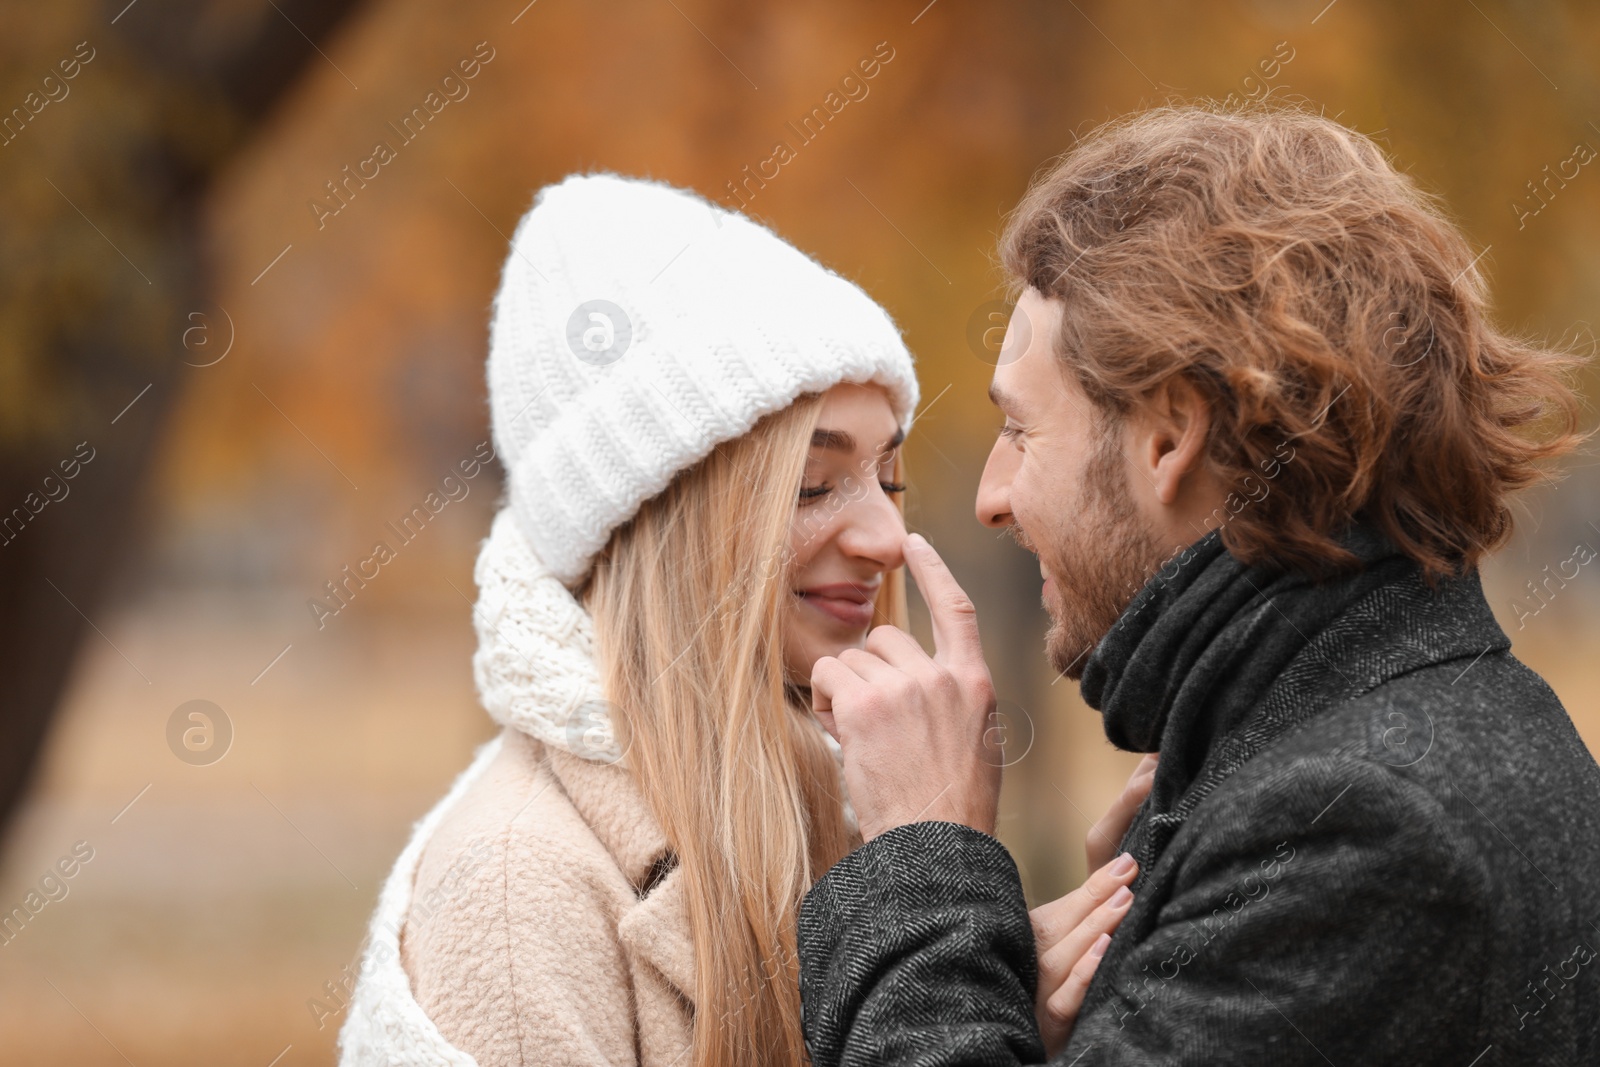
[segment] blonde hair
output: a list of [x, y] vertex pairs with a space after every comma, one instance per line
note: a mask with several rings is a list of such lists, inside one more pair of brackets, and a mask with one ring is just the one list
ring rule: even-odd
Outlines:
[[[694, 1067], [806, 1063], [797, 982], [795, 923], [800, 899], [816, 878], [860, 841], [844, 817], [837, 764], [804, 700], [804, 680], [785, 680], [781, 639], [789, 593], [791, 526], [822, 396], [809, 393], [682, 473], [614, 534], [581, 591], [594, 619], [604, 687], [617, 712], [616, 727], [627, 761], [682, 867], [696, 962]], [[904, 577], [898, 570], [885, 575], [876, 603], [877, 621], [906, 626]]]

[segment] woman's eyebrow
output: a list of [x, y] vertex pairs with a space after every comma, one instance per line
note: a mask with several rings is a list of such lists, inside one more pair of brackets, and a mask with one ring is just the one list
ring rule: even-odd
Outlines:
[[[856, 439], [847, 431], [835, 429], [817, 429], [813, 431], [811, 442], [812, 447], [854, 453], [857, 447]], [[905, 440], [905, 431], [900, 428], [882, 448], [881, 452], [888, 452], [899, 446]]]
[[856, 450], [855, 437], [846, 431], [833, 429], [817, 429], [813, 431], [811, 442], [812, 447], [841, 451], [852, 453]]

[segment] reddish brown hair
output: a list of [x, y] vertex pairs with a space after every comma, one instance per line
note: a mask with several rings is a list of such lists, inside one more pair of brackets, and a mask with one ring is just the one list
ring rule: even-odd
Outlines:
[[1183, 374], [1207, 399], [1212, 415], [1207, 461], [1231, 490], [1222, 537], [1239, 559], [1332, 574], [1356, 565], [1334, 538], [1351, 519], [1369, 517], [1423, 567], [1429, 581], [1475, 563], [1511, 533], [1510, 494], [1541, 476], [1537, 461], [1565, 453], [1583, 439], [1570, 375], [1582, 357], [1505, 335], [1490, 322], [1475, 254], [1435, 200], [1393, 167], [1371, 139], [1304, 109], [1278, 104], [1237, 109], [1207, 104], [1159, 107], [1100, 126], [1035, 181], [1009, 221], [1001, 243], [1002, 263], [1017, 285], [1063, 301], [1059, 354], [1106, 421], [1116, 422], [1169, 378]]

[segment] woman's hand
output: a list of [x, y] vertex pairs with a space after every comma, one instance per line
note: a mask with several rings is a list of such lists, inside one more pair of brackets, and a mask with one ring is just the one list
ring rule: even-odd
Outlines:
[[1128, 886], [1137, 873], [1137, 863], [1126, 852], [1095, 871], [1077, 890], [1030, 912], [1037, 945], [1039, 969], [1036, 1015], [1047, 1056], [1052, 1058], [1069, 1040], [1087, 989], [1114, 931], [1134, 900]]
[[1085, 844], [1088, 871], [1096, 871], [1111, 861], [1121, 840], [1125, 836], [1138, 809], [1150, 791], [1158, 759], [1158, 753], [1147, 753], [1134, 769], [1122, 793], [1101, 818], [1089, 831]]
[[1048, 1057], [1055, 1055], [1069, 1039], [1087, 989], [1113, 933], [1134, 899], [1128, 887], [1137, 873], [1137, 864], [1129, 854], [1112, 855], [1150, 790], [1158, 757], [1152, 752], [1137, 765], [1120, 796], [1088, 833], [1085, 846], [1092, 874], [1076, 891], [1031, 911], [1037, 946], [1039, 973], [1036, 1015]]

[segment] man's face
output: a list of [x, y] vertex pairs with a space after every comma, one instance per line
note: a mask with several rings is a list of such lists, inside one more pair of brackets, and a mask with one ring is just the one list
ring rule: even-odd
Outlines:
[[1004, 529], [1040, 559], [1043, 604], [1052, 621], [1045, 643], [1051, 665], [1072, 680], [1080, 679], [1089, 652], [1113, 625], [1164, 554], [1154, 527], [1141, 513], [1128, 486], [1132, 464], [1125, 459], [1122, 424], [1101, 417], [1054, 353], [1062, 306], [1030, 289], [1018, 300], [993, 378], [990, 395], [1006, 420], [986, 464], [977, 497], [977, 518], [987, 526]]

